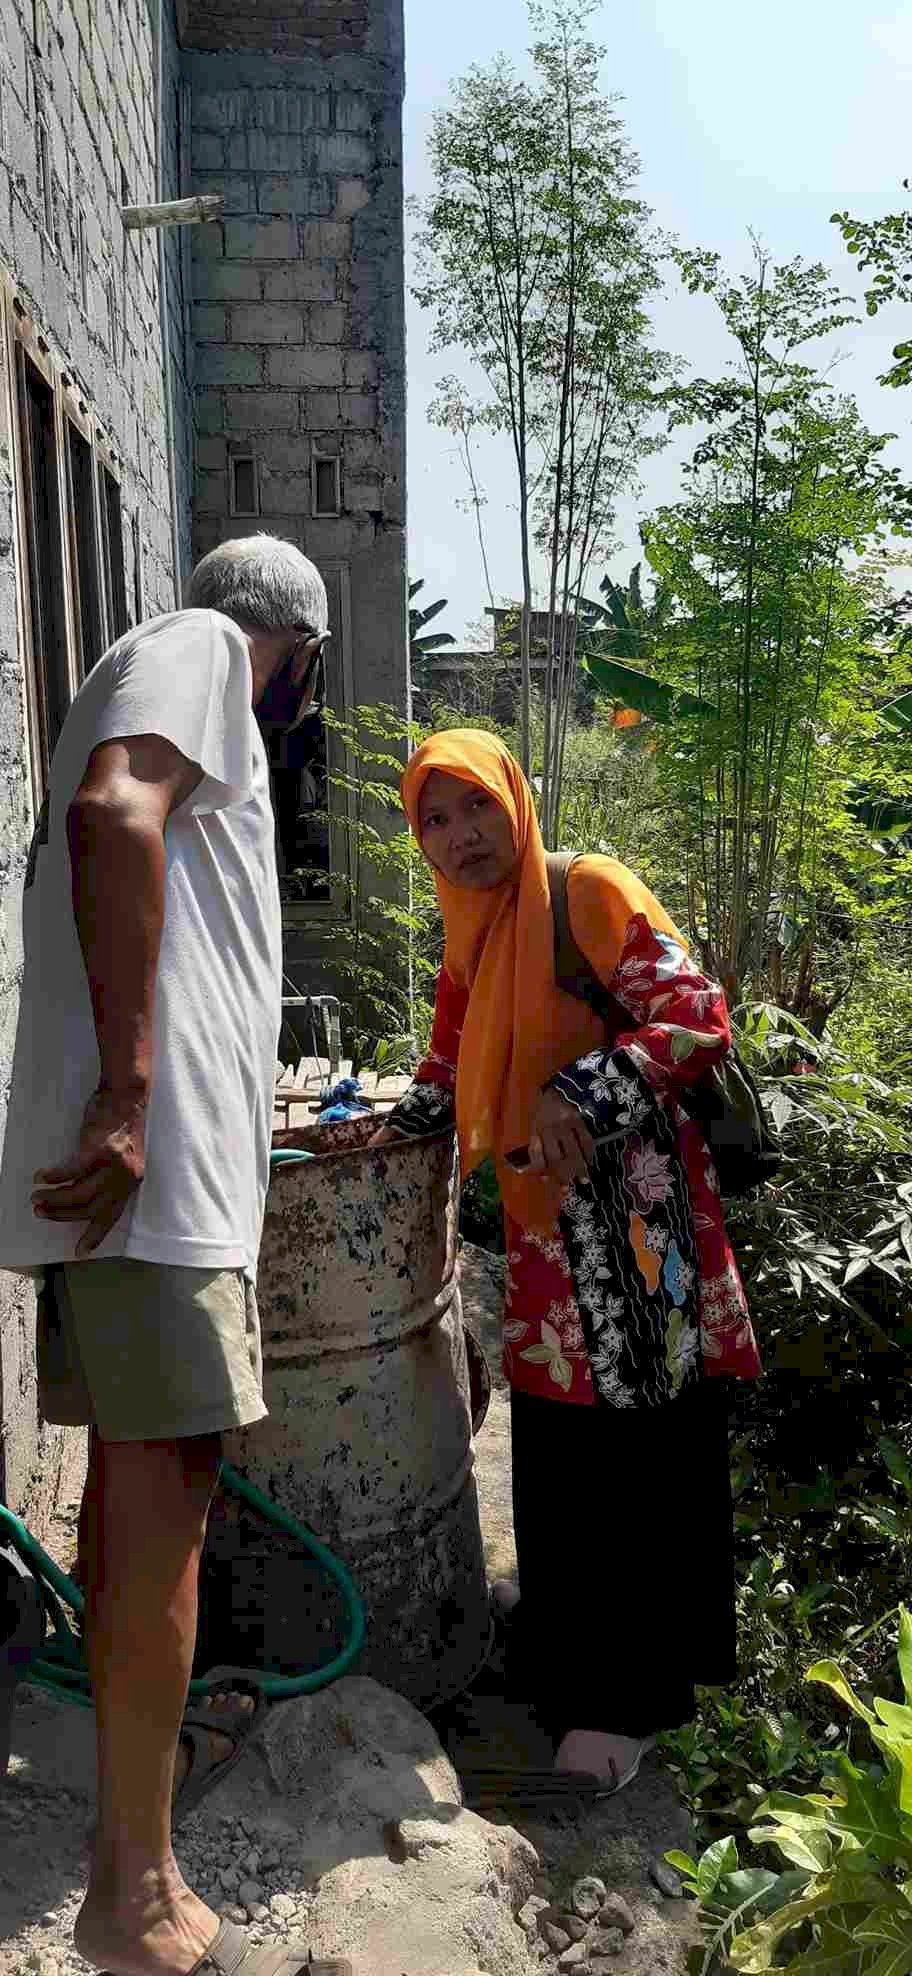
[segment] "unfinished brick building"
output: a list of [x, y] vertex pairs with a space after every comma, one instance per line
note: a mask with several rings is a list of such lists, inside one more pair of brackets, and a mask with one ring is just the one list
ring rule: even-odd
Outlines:
[[[20, 901], [25, 858], [56, 735], [72, 694], [109, 641], [139, 618], [173, 606], [192, 558], [225, 536], [265, 527], [298, 542], [327, 574], [333, 637], [326, 685], [335, 710], [378, 699], [408, 709], [404, 542], [404, 365], [401, 134], [403, 71], [401, 0], [176, 0], [74, 0], [5, 0], [0, 23], [0, 1123], [15, 1031], [20, 960]], [[32, 1285], [0, 1274], [0, 1493], [41, 1532], [77, 1478], [80, 1449], [38, 1427], [34, 1390]], [[289, 970], [308, 979], [320, 970], [346, 903], [345, 887], [332, 885], [347, 857], [347, 838], [324, 752], [286, 769], [296, 793], [281, 845]], [[197, 193], [220, 193], [225, 211], [218, 223], [166, 230], [124, 227], [123, 209]]]

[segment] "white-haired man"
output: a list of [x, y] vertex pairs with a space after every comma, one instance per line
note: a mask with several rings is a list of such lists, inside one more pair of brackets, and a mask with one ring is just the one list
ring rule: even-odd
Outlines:
[[261, 535], [219, 545], [192, 572], [187, 609], [149, 621], [119, 640], [88, 676], [64, 721], [29, 859], [24, 902], [25, 969], [0, 1184], [0, 1266], [39, 1274], [39, 1388], [46, 1419], [93, 1429], [83, 1517], [88, 1644], [98, 1727], [98, 1814], [91, 1878], [74, 1937], [82, 1955], [117, 1976], [182, 1976], [193, 1970], [236, 1976], [352, 1976], [350, 1962], [308, 1963], [306, 1952], [256, 1950], [184, 1885], [171, 1850], [171, 1796], [196, 1632], [198, 1567], [224, 1430], [264, 1416], [254, 1282], [268, 1172], [281, 995], [281, 923], [267, 761], [253, 710], [266, 691], [296, 719], [327, 635], [327, 594], [317, 569], [292, 545]]

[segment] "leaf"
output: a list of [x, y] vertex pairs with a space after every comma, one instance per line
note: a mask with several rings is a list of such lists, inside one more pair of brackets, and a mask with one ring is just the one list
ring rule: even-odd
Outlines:
[[509, 1343], [514, 1343], [524, 1336], [529, 1328], [527, 1322], [510, 1318], [503, 1323], [502, 1334], [505, 1341]]
[[737, 1844], [731, 1835], [712, 1843], [702, 1855], [697, 1869], [697, 1887], [700, 1899], [705, 1900], [713, 1894], [719, 1882], [727, 1873], [736, 1870], [738, 1863]]
[[558, 1331], [544, 1319], [541, 1324], [541, 1334], [543, 1343], [548, 1347], [550, 1353], [557, 1356], [561, 1355], [561, 1341]]
[[829, 1897], [827, 1882], [822, 1882], [820, 1887], [795, 1901], [790, 1902], [743, 1933], [735, 1936], [729, 1948], [729, 1957], [733, 1967], [745, 1976], [761, 1976], [772, 1967], [771, 1954], [781, 1940], [794, 1929], [813, 1916]]
[[878, 1947], [885, 1944], [884, 1953], [873, 1967], [886, 1976], [907, 1976], [912, 1967], [912, 1913], [907, 1904], [890, 1909], [878, 1908], [871, 1914], [857, 1921], [853, 1930], [854, 1941], [863, 1946]]
[[876, 1724], [876, 1717], [857, 1698], [838, 1664], [830, 1660], [822, 1660], [810, 1666], [805, 1676], [806, 1681], [826, 1685], [860, 1717], [872, 1725]]
[[780, 1826], [752, 1827], [749, 1834], [753, 1843], [774, 1843], [785, 1858], [798, 1869], [814, 1874], [828, 1870], [832, 1864], [833, 1847], [827, 1831], [808, 1830], [803, 1834], [785, 1825]]
[[[858, 1769], [844, 1754], [836, 1760], [844, 1803], [834, 1799], [828, 1819], [832, 1830], [849, 1835], [876, 1859], [892, 1866], [898, 1859], [905, 1861], [912, 1859], [912, 1854], [895, 1801], [895, 1786], [890, 1777], [876, 1780]], [[889, 1748], [890, 1738], [874, 1724], [872, 1735], [881, 1748]], [[912, 1750], [908, 1770], [900, 1757], [901, 1775], [912, 1784]]]
[[776, 1128], [781, 1132], [787, 1127], [795, 1112], [796, 1108], [791, 1099], [783, 1091], [778, 1091], [774, 1096], [769, 1108]]
[[550, 1364], [554, 1355], [548, 1346], [543, 1344], [539, 1344], [528, 1347], [519, 1354], [523, 1361], [535, 1364]]
[[878, 1697], [874, 1704], [876, 1714], [891, 1736], [903, 1740], [912, 1740], [912, 1708]]
[[697, 1863], [688, 1854], [675, 1850], [671, 1850], [664, 1853], [664, 1858], [676, 1871], [687, 1879], [696, 1880], [698, 1870]]
[[907, 1701], [912, 1705], [912, 1617], [904, 1606], [900, 1606], [898, 1649], [898, 1659], [900, 1672]]

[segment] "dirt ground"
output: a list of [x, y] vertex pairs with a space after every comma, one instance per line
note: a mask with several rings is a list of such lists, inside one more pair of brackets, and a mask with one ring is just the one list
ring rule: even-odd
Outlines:
[[[0, 1976], [86, 1976], [88, 1966], [71, 1949], [72, 1926], [84, 1885], [86, 1833], [92, 1817], [94, 1770], [91, 1712], [65, 1706], [39, 1690], [24, 1690], [16, 1707], [10, 1775], [0, 1790]], [[565, 1903], [578, 1876], [594, 1873], [627, 1901], [637, 1923], [615, 1965], [620, 1976], [651, 1976], [684, 1971], [686, 1948], [695, 1938], [693, 1911], [683, 1900], [668, 1900], [651, 1884], [650, 1868], [667, 1847], [690, 1844], [689, 1824], [656, 1760], [648, 1760], [636, 1784], [575, 1822], [510, 1815], [510, 1820], [534, 1845], [542, 1863], [537, 1892], [555, 1904]], [[463, 1288], [465, 1315], [485, 1349], [494, 1382], [489, 1413], [476, 1447], [484, 1544], [491, 1578], [515, 1573], [511, 1512], [509, 1402], [499, 1363], [499, 1320], [503, 1263], [478, 1249], [464, 1251]], [[231, 1889], [244, 1873], [244, 1855], [256, 1854], [257, 1838], [245, 1820], [224, 1821], [224, 1859], [206, 1859], [190, 1838], [177, 1849], [189, 1877], [239, 1920], [247, 1917], [232, 1904]], [[546, 1763], [551, 1757], [524, 1711], [489, 1697], [477, 1720], [486, 1740], [485, 1761]], [[306, 1923], [307, 1890], [296, 1886], [290, 1858], [279, 1852], [267, 1864], [261, 1855], [256, 1879], [263, 1883], [260, 1920], [268, 1928], [270, 1914]], [[536, 1936], [531, 1942], [529, 1968], [558, 1965]], [[68, 1532], [60, 1529], [55, 1549], [67, 1551]]]

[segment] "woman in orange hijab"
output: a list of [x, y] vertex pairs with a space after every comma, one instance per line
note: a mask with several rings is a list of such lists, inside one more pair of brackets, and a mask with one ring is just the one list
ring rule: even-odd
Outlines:
[[[717, 1374], [751, 1377], [759, 1368], [742, 1288], [724, 1228], [716, 1178], [705, 1144], [679, 1098], [731, 1044], [722, 991], [696, 969], [666, 912], [630, 870], [602, 855], [548, 863], [528, 783], [504, 744], [488, 733], [459, 730], [436, 734], [415, 752], [402, 778], [402, 800], [413, 832], [434, 871], [446, 937], [430, 1051], [387, 1130], [411, 1134], [455, 1121], [465, 1175], [493, 1156], [503, 1199], [508, 1267], [503, 1356], [511, 1390], [514, 1512], [521, 1599], [511, 1585], [493, 1588], [507, 1619], [514, 1689], [522, 1689], [555, 1741], [551, 1789], [611, 1791], [631, 1780], [655, 1734], [693, 1716], [695, 1683], [722, 1684], [734, 1677], [734, 1592], [726, 1419]], [[552, 886], [564, 886], [571, 936], [601, 996], [558, 986]], [[549, 1795], [549, 1780], [539, 1777], [532, 1796]]]

